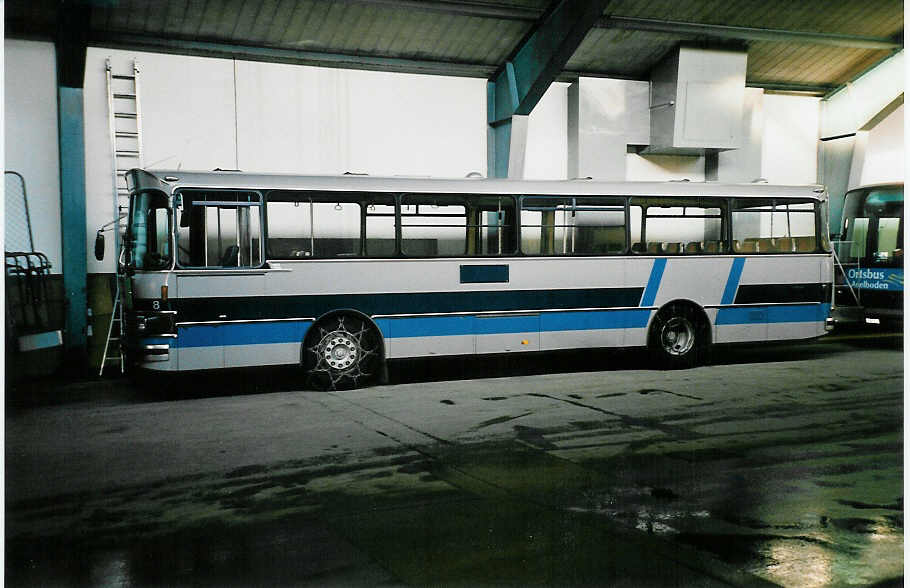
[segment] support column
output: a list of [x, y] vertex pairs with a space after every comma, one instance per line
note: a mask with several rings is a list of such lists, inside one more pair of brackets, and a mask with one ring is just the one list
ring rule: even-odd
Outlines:
[[582, 2], [571, 0], [559, 0], [554, 2], [489, 81], [487, 94], [488, 148], [488, 177], [523, 177], [527, 134], [528, 116], [594, 24], [601, 18], [609, 0], [597, 0]]
[[58, 96], [58, 132], [61, 193], [62, 267], [66, 301], [64, 338], [65, 368], [70, 375], [85, 375], [87, 371], [87, 300], [86, 293], [87, 271], [84, 112], [83, 91], [87, 35], [89, 29], [90, 7], [65, 1], [60, 7], [56, 48]]

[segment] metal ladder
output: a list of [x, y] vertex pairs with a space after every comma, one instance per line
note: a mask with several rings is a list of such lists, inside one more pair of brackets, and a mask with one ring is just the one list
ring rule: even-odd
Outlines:
[[[123, 316], [120, 292], [120, 280], [117, 278], [112, 315], [109, 325], [102, 359], [99, 371], [99, 376], [103, 375], [104, 369], [110, 362], [119, 362], [121, 375], [124, 373], [124, 358], [122, 352], [121, 343], [123, 332]], [[115, 332], [115, 322], [117, 326]]]
[[[106, 58], [106, 69], [110, 144], [112, 163], [113, 219], [123, 219], [128, 208], [129, 192], [124, 174], [130, 169], [143, 166], [142, 148], [142, 131], [139, 92], [139, 62], [134, 60], [132, 64], [132, 73], [128, 75], [113, 74], [111, 59]], [[115, 232], [115, 252], [119, 253], [122, 233], [126, 223], [118, 222]]]
[[98, 376], [102, 376], [105, 368], [111, 362], [120, 362], [120, 372], [124, 374], [124, 361], [121, 345], [124, 331], [122, 301], [120, 289], [121, 277], [120, 255], [129, 204], [129, 189], [127, 185], [125, 174], [129, 169], [143, 166], [141, 116], [139, 82], [140, 70], [138, 61], [133, 60], [131, 74], [114, 74], [110, 57], [105, 61], [110, 147], [112, 166], [112, 196], [114, 227], [114, 250], [118, 260], [115, 292], [112, 313]]

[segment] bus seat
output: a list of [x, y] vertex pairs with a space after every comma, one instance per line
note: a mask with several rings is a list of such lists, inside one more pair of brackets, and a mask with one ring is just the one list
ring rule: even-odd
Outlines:
[[768, 252], [774, 251], [772, 240], [769, 236], [768, 238], [761, 238], [757, 239], [756, 244], [756, 251], [763, 253]]
[[705, 242], [705, 247], [704, 252], [709, 253], [719, 253], [724, 251], [723, 240], [713, 240]]
[[759, 247], [758, 243], [760, 240], [760, 238], [753, 237], [744, 239], [743, 244], [743, 252], [759, 252]]
[[685, 248], [685, 254], [697, 254], [701, 252], [702, 246], [700, 242], [688, 242]]
[[682, 243], [665, 243], [665, 252], [669, 254], [677, 254], [681, 253], [682, 249]]
[[647, 253], [658, 254], [662, 253], [661, 244], [657, 242], [649, 242], [647, 245]]
[[782, 237], [774, 240], [774, 251], [790, 252], [795, 251], [795, 245], [792, 238], [788, 237]]
[[796, 250], [800, 252], [812, 252], [816, 250], [816, 240], [814, 236], [805, 236], [801, 237], [795, 237], [796, 245]]

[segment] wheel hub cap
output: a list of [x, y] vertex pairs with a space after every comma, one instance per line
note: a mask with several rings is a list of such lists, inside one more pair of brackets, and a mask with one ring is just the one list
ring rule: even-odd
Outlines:
[[693, 325], [688, 319], [680, 317], [675, 317], [665, 324], [661, 332], [661, 343], [663, 348], [668, 354], [676, 356], [686, 355], [692, 348], [695, 341], [695, 333]]
[[343, 370], [348, 368], [356, 362], [359, 354], [359, 348], [355, 341], [346, 333], [338, 333], [337, 332], [328, 336], [323, 347], [323, 355], [327, 364], [332, 368], [338, 370]]

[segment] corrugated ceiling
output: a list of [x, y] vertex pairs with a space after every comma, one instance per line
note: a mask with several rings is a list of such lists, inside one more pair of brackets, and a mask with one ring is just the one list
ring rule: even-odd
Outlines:
[[[90, 44], [348, 67], [487, 77], [506, 61], [548, 7], [548, 0], [457, 1], [445, 0], [104, 0], [95, 0], [91, 9]], [[582, 75], [619, 76], [646, 79], [653, 65], [680, 43], [716, 44], [741, 47], [748, 51], [747, 84], [772, 88], [803, 87], [821, 92], [845, 84], [902, 46], [903, 4], [900, 0], [760, 0], [613, 0], [599, 24], [591, 29], [568, 63], [561, 79]], [[6, 34], [10, 37], [53, 37], [59, 2], [52, 0], [6, 0]], [[893, 41], [893, 46], [866, 47], [852, 39]], [[833, 35], [832, 39], [781, 35], [780, 31]], [[717, 33], [709, 27], [684, 29], [674, 24], [734, 27]]]

